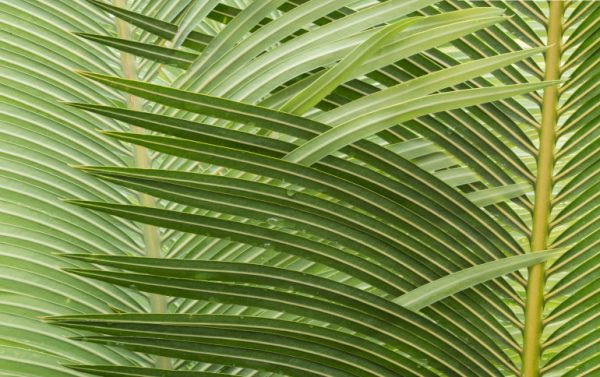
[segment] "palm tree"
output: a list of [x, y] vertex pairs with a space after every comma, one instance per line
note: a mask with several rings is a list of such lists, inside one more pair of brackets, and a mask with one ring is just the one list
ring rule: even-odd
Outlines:
[[4, 0], [0, 2], [2, 81], [1, 173], [2, 245], [0, 375], [13, 376], [528, 376], [592, 376], [598, 373], [598, 190], [597, 63], [600, 2], [554, 0], [550, 2], [435, 0], [281, 0], [77, 1]]

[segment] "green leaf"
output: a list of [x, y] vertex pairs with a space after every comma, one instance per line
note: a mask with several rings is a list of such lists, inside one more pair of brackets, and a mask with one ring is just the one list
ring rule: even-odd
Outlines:
[[[480, 370], [489, 366], [475, 364], [460, 355], [459, 347], [464, 347], [464, 342], [459, 340], [430, 321], [406, 310], [400, 311], [404, 319], [393, 322], [383, 322], [369, 313], [363, 313], [343, 305], [290, 292], [246, 285], [234, 285], [223, 283], [182, 279], [164, 278], [150, 275], [134, 274], [100, 271], [88, 271], [78, 270], [73, 272], [88, 277], [111, 282], [121, 285], [132, 285], [146, 291], [182, 297], [205, 298], [219, 302], [237, 302], [241, 304], [281, 310], [327, 322], [334, 322], [353, 331], [363, 333], [377, 340], [387, 342], [417, 358], [424, 357], [431, 363], [444, 370], [461, 370], [466, 367]], [[421, 326], [415, 326], [417, 321]], [[222, 289], [229, 286], [227, 290]]]
[[176, 25], [134, 12], [114, 6], [102, 1], [96, 0], [86, 0], [101, 9], [129, 23], [158, 36], [165, 39], [170, 40], [174, 38], [177, 32], [178, 28]]
[[[88, 315], [82, 316], [68, 316], [48, 318], [51, 322], [70, 328], [89, 330], [95, 328], [98, 332], [110, 334], [125, 333], [116, 327], [112, 330], [107, 325], [111, 322], [124, 330], [128, 328], [140, 331], [155, 329], [165, 334], [169, 333], [171, 326], [176, 326], [180, 329], [186, 329], [180, 333], [192, 335], [203, 327], [227, 329], [231, 331], [249, 331], [280, 335], [329, 346], [336, 349], [358, 357], [362, 357], [392, 370], [400, 370], [402, 374], [413, 375], [410, 369], [416, 367], [415, 363], [378, 344], [366, 341], [355, 334], [342, 332], [324, 327], [310, 325], [305, 323], [274, 318], [245, 317], [243, 322], [239, 321], [237, 316], [231, 315], [147, 315], [125, 314], [117, 317]], [[418, 372], [420, 376], [434, 376], [434, 374], [422, 367]], [[408, 362], [409, 367], [403, 366], [403, 362]]]
[[255, 369], [261, 369], [272, 370], [299, 377], [303, 375], [315, 376], [349, 377], [353, 374], [346, 373], [341, 370], [310, 361], [303, 358], [297, 358], [252, 348], [244, 347], [235, 347], [230, 344], [220, 345], [209, 342], [183, 342], [157, 338], [115, 337], [97, 337], [90, 336], [77, 339], [80, 340], [112, 346], [123, 347], [138, 352], [144, 352], [158, 355], [198, 361], [206, 361], [218, 364], [235, 365]]
[[171, 47], [176, 49], [183, 45], [193, 31], [197, 24], [205, 18], [209, 14], [214, 11], [214, 8], [219, 5], [220, 1], [218, 0], [213, 0], [209, 1], [192, 1], [180, 16], [177, 27], [178, 29], [172, 41]]
[[540, 252], [530, 253], [489, 262], [454, 273], [445, 277], [421, 286], [393, 300], [396, 303], [408, 309], [417, 311], [437, 301], [480, 283], [496, 278], [519, 269], [544, 262], [550, 258], [559, 256], [563, 251], [546, 251]]
[[543, 83], [510, 85], [502, 87], [474, 89], [470, 89], [457, 92], [437, 94], [405, 101], [399, 104], [386, 107], [373, 109], [368, 113], [340, 125], [307, 142], [286, 156], [284, 160], [305, 165], [310, 165], [324, 157], [345, 146], [397, 124], [426, 114], [449, 110], [510, 97], [536, 90], [556, 84], [556, 82], [541, 82]]
[[[441, 376], [501, 376], [527, 374], [590, 376], [597, 372], [599, 238], [597, 126], [598, 64], [598, 2], [527, 2], [463, 0], [384, 0], [169, 1], [84, 0], [53, 2], [22, 0], [0, 3], [0, 232], [0, 344], [0, 376], [64, 377], [84, 375], [198, 375]], [[530, 242], [538, 249], [568, 246], [568, 250], [550, 263], [533, 265], [528, 273], [517, 270], [456, 292], [414, 313], [390, 300], [478, 267], [524, 254]], [[355, 121], [357, 139], [334, 147], [308, 167], [281, 158]], [[470, 104], [467, 93], [502, 92], [550, 75], [561, 81], [558, 88]], [[143, 230], [160, 232], [162, 260], [137, 258], [145, 248]], [[124, 63], [129, 72], [136, 61], [144, 82], [121, 81], [122, 65], [117, 48], [143, 58]], [[113, 39], [115, 16], [133, 25], [132, 40]], [[150, 169], [129, 168], [134, 153], [150, 148]], [[173, 357], [174, 370], [154, 369], [151, 353]], [[121, 104], [131, 94], [147, 100], [142, 111], [132, 111]], [[131, 191], [158, 199], [159, 209], [138, 206]], [[151, 314], [159, 294], [168, 295], [168, 314]], [[413, 23], [377, 44], [380, 33], [412, 19]], [[307, 116], [299, 116], [276, 110], [288, 101]], [[456, 108], [426, 102], [441, 98], [460, 100]], [[66, 203], [58, 198], [74, 198], [97, 212]], [[531, 298], [536, 297], [544, 310], [532, 316]], [[93, 71], [92, 83], [72, 71]], [[46, 323], [41, 316], [69, 315]], [[545, 57], [533, 56], [552, 41]], [[531, 338], [531, 324], [545, 332]], [[405, 103], [415, 104], [405, 121]]]
[[544, 51], [545, 47], [514, 52], [468, 62], [427, 74], [406, 82], [385, 89], [363, 97], [351, 102], [347, 105], [317, 115], [314, 119], [333, 126], [339, 125], [375, 107], [384, 107], [393, 105], [409, 97], [420, 97], [468, 80], [529, 57]]
[[[78, 72], [83, 76], [115, 88], [126, 91], [137, 96], [153, 101], [181, 109], [240, 122], [255, 122], [264, 127], [276, 127], [282, 125], [299, 123], [300, 126], [316, 122], [303, 118], [280, 112], [226, 99], [174, 89], [158, 85], [87, 72]], [[308, 132], [302, 134], [309, 136]]]
[[86, 39], [136, 55], [144, 58], [178, 67], [184, 69], [189, 67], [190, 65], [199, 55], [174, 49], [121, 39], [97, 35], [81, 33], [74, 33], [74, 34]]
[[258, 226], [192, 214], [182, 214], [177, 211], [173, 211], [139, 206], [110, 204], [99, 202], [86, 202], [69, 200], [70, 203], [153, 225], [175, 229], [185, 232], [200, 234], [207, 234], [249, 244], [267, 249], [271, 248], [319, 262], [347, 273], [385, 291], [393, 293], [402, 291], [402, 286], [406, 286], [402, 279], [383, 267], [376, 264], [371, 261], [343, 251], [331, 246], [287, 233]]
[[66, 367], [76, 371], [104, 377], [121, 377], [125, 376], [132, 377], [204, 377], [221, 377], [228, 376], [227, 374], [207, 372], [195, 371], [170, 370], [150, 368], [133, 367], [104, 365], [87, 365], [65, 364]]
[[465, 195], [477, 206], [483, 207], [506, 201], [532, 192], [534, 190], [529, 183], [522, 183], [520, 184], [516, 184], [497, 187], [473, 192]]
[[336, 64], [308, 86], [286, 102], [280, 109], [280, 111], [297, 114], [303, 114], [318, 103], [336, 87], [340, 84], [355, 76], [356, 68], [372, 56], [393, 38], [395, 34], [403, 30], [417, 20], [409, 18], [383, 27], [344, 57], [341, 61]]

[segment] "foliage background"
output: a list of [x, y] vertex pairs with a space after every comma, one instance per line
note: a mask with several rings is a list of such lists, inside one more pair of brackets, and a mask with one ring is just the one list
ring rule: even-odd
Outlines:
[[[49, 376], [79, 375], [60, 365], [64, 363], [136, 365], [149, 366], [154, 362], [146, 355], [71, 339], [81, 332], [47, 324], [39, 317], [70, 314], [151, 311], [146, 294], [68, 273], [63, 268], [90, 268], [87, 263], [61, 258], [61, 254], [104, 253], [112, 255], [145, 255], [143, 225], [65, 203], [65, 198], [121, 203], [138, 203], [138, 195], [72, 167], [82, 165], [135, 166], [131, 146], [97, 132], [129, 130], [129, 125], [66, 106], [61, 102], [82, 102], [118, 106], [128, 99], [122, 92], [94, 83], [73, 71], [78, 70], [123, 76], [120, 52], [76, 36], [72, 32], [115, 35], [114, 19], [84, 0], [1, 0], [0, 5], [0, 86], [0, 175], [3, 183], [0, 189], [0, 333], [0, 375]], [[571, 245], [570, 264], [550, 277], [546, 313], [550, 313], [573, 294], [588, 298], [585, 304], [545, 329], [545, 338], [569, 321], [580, 322], [565, 340], [577, 340], [585, 352], [568, 362], [566, 367], [593, 365], [598, 359], [597, 231], [597, 154], [593, 153], [598, 142], [597, 107], [597, 42], [592, 37], [597, 30], [597, 2], [572, 2], [566, 18], [576, 19], [565, 31], [565, 41], [574, 33], [576, 37], [563, 60], [581, 51], [580, 44], [591, 43], [582, 59], [567, 66], [562, 74], [573, 79], [566, 83], [559, 126], [569, 130], [558, 144], [562, 156], [580, 156], [580, 151], [588, 151], [584, 162], [567, 165], [571, 158], [558, 159], [556, 172], [574, 165], [580, 189], [569, 190], [568, 178], [557, 182], [554, 195], [572, 200], [576, 209], [562, 212], [569, 202], [559, 202], [553, 211], [559, 220], [553, 231], [554, 246]], [[476, 133], [453, 125], [470, 118], [476, 109], [420, 118], [396, 129], [394, 136], [398, 142], [414, 139], [416, 126], [425, 138], [397, 148], [419, 166], [442, 177], [468, 177], [460, 189], [466, 192], [528, 180], [536, 173], [534, 156], [497, 133], [497, 129], [476, 128]], [[525, 2], [446, 1], [438, 10], [476, 6], [502, 6], [517, 14], [508, 21], [432, 51], [406, 59], [404, 77], [420, 76], [430, 69], [420, 65], [445, 55], [458, 62], [521, 48], [544, 45], [546, 38], [543, 18], [548, 12], [546, 2], [534, 2], [541, 15]], [[160, 229], [162, 257], [261, 263], [316, 274], [340, 281], [348, 281], [349, 277], [334, 270], [263, 247], [252, 246], [224, 239]], [[530, 188], [524, 197], [486, 209], [499, 218], [523, 248], [528, 249], [532, 193]], [[278, 312], [188, 299], [170, 299], [167, 311], [173, 313], [241, 314], [291, 319], [291, 315]], [[516, 125], [527, 138], [523, 144], [534, 149], [537, 145], [541, 92], [517, 98], [528, 115], [499, 121]], [[189, 0], [129, 1], [127, 8], [171, 23], [190, 4]], [[542, 78], [543, 57], [537, 54], [532, 60], [484, 78], [494, 85]], [[151, 161], [153, 168], [191, 171], [217, 175], [232, 174], [220, 167], [152, 152]], [[142, 79], [169, 86], [174, 85], [181, 70], [138, 59], [138, 70]], [[261, 375], [243, 368], [179, 361], [176, 368], [213, 371], [243, 375]], [[214, 211], [201, 211], [160, 199], [158, 207], [230, 219], [240, 219]], [[193, 22], [195, 30], [214, 36], [225, 26], [214, 17]], [[509, 100], [477, 108], [496, 117], [517, 105]], [[355, 88], [393, 85], [376, 76], [354, 81]], [[560, 342], [542, 355], [550, 363], [570, 342]], [[132, 38], [149, 43], [161, 43], [148, 33], [135, 29]], [[505, 323], [512, 342], [522, 343], [519, 327]], [[509, 347], [503, 351], [517, 366], [520, 353]], [[510, 303], [519, 323], [524, 316], [521, 307]], [[524, 298], [524, 289], [520, 284], [510, 283], [520, 297]], [[222, 2], [238, 9], [247, 5], [242, 1]], [[583, 140], [577, 130], [576, 123], [586, 125]], [[336, 97], [328, 97], [330, 107], [336, 106]], [[498, 140], [508, 146], [511, 153], [493, 141]], [[577, 25], [592, 22], [582, 31]], [[574, 195], [584, 193], [577, 203]], [[585, 16], [576, 17], [584, 8]]]

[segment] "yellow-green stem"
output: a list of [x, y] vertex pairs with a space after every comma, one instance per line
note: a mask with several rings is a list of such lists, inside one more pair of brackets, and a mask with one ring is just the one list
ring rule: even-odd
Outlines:
[[[531, 251], [535, 252], [547, 249], [548, 245], [550, 216], [553, 182], [553, 175], [557, 117], [558, 93], [558, 88], [554, 86], [545, 89], [542, 104], [542, 121], [540, 131], [540, 142], [537, 166], [537, 173], [531, 242]], [[541, 343], [544, 300], [545, 276], [545, 264], [540, 264], [531, 267], [529, 271], [525, 312], [524, 343], [522, 359], [522, 377], [538, 377], [540, 373]], [[546, 53], [545, 80], [555, 80], [560, 79], [560, 68], [562, 25], [564, 9], [564, 0], [550, 2], [550, 13], [548, 21], [548, 43], [549, 48]]]
[[[161, 258], [161, 244], [159, 231], [155, 226], [144, 224], [142, 228], [146, 257]], [[138, 79], [135, 56], [127, 53], [121, 53], [121, 58], [123, 74], [125, 78], [134, 80]], [[140, 146], [134, 145], [133, 150], [133, 159], [135, 167], [144, 169], [151, 168], [151, 161], [149, 153], [146, 148]], [[165, 296], [154, 294], [149, 294], [150, 310], [153, 313], [167, 313], [167, 304]], [[126, 39], [130, 39], [130, 29], [128, 24], [122, 20], [116, 19], [116, 27], [119, 38]], [[127, 93], [127, 100], [128, 108], [132, 110], [141, 110], [141, 102], [139, 98]], [[154, 197], [141, 193], [139, 195], [139, 201], [141, 205], [149, 207], [155, 207], [156, 203]], [[170, 369], [171, 365], [170, 359], [165, 357], [155, 357], [155, 367], [163, 369]], [[126, 5], [126, 0], [113, 0], [113, 5], [124, 8]], [[144, 133], [145, 131], [139, 127], [132, 126], [130, 130], [134, 133]]]

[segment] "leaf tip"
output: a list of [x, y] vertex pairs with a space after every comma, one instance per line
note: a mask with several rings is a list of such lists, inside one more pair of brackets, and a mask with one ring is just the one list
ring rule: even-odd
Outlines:
[[66, 106], [80, 109], [85, 110], [86, 106], [90, 106], [87, 104], [82, 103], [67, 101], [59, 101], [61, 104]]

